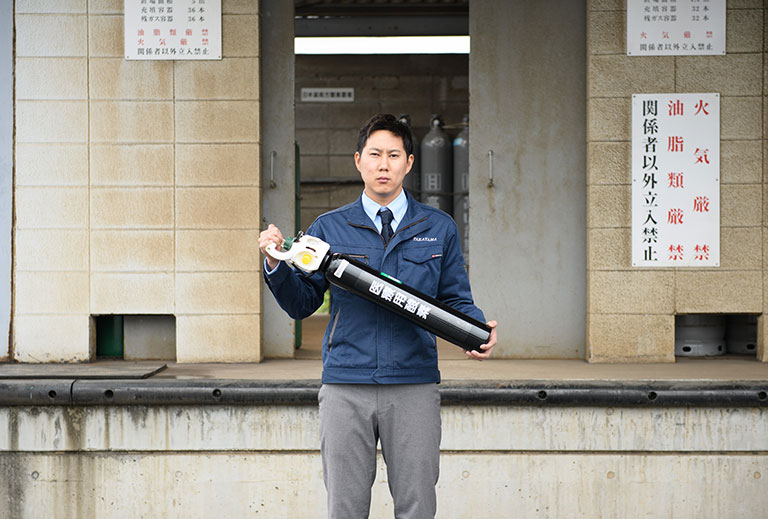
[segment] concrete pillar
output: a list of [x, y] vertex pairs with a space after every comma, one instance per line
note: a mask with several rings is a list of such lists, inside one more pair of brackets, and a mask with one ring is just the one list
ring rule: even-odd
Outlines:
[[13, 167], [13, 11], [12, 2], [1, 2], [0, 7], [0, 200], [0, 338], [0, 360], [8, 359], [10, 352], [9, 334], [11, 307], [11, 267], [12, 263], [11, 250]]
[[[261, 0], [261, 41], [262, 137], [261, 159], [262, 215], [261, 228], [265, 229], [270, 222], [280, 228], [284, 236], [292, 236], [295, 232], [295, 157], [294, 146], [295, 136], [294, 87], [294, 3], [277, 0]], [[263, 298], [262, 342], [265, 357], [293, 357], [295, 348], [295, 322], [281, 310], [262, 282]]]
[[[564, 0], [502, 2], [487, 0], [470, 1], [470, 34], [472, 41], [470, 62], [470, 274], [474, 297], [489, 319], [499, 320], [500, 342], [494, 354], [500, 357], [542, 358], [583, 358], [585, 350], [586, 249], [585, 242], [585, 2]], [[493, 187], [489, 187], [489, 151], [493, 152]]]

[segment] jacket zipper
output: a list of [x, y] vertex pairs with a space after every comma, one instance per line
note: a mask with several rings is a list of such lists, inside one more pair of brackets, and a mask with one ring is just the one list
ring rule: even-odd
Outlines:
[[408, 228], [424, 221], [428, 218], [426, 217], [423, 218], [408, 225], [404, 227], [400, 228], [393, 234], [393, 239], [399, 232], [403, 231]]
[[328, 343], [329, 347], [329, 352], [331, 351], [333, 346], [332, 344], [333, 338], [338, 321], [340, 314], [341, 310], [339, 309], [336, 313], [331, 330], [329, 337]]

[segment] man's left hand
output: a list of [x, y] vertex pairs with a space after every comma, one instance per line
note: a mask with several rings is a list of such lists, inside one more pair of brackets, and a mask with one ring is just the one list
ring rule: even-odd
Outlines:
[[474, 350], [466, 351], [464, 352], [469, 358], [481, 361], [490, 357], [493, 349], [497, 342], [497, 335], [496, 328], [498, 323], [495, 321], [490, 321], [486, 323], [491, 329], [491, 331], [488, 343], [480, 346], [481, 351]]

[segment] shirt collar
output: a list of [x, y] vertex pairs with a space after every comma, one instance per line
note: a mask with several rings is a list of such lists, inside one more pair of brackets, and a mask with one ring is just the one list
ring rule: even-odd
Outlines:
[[391, 224], [393, 231], [395, 231], [407, 212], [408, 206], [408, 202], [404, 188], [397, 197], [386, 206], [381, 206], [370, 198], [363, 192], [361, 198], [364, 211], [374, 224], [379, 232], [381, 232], [381, 220], [377, 212], [383, 207], [389, 208], [393, 214], [393, 220]]

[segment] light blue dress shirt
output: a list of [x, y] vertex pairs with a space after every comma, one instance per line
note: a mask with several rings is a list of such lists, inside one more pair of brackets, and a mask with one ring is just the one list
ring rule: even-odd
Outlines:
[[382, 224], [378, 211], [386, 207], [390, 209], [393, 214], [393, 219], [391, 225], [394, 234], [407, 211], [408, 203], [404, 189], [400, 193], [392, 202], [386, 206], [381, 206], [370, 198], [363, 191], [362, 198], [362, 204], [365, 212], [373, 222], [378, 232], [381, 233]]

